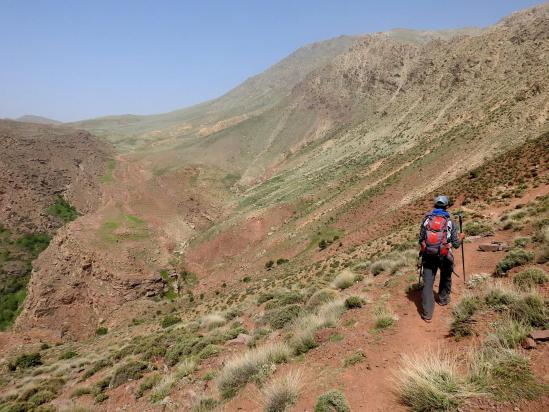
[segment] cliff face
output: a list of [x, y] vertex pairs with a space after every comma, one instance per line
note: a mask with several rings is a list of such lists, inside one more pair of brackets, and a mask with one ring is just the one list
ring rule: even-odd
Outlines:
[[101, 194], [99, 179], [104, 174], [110, 154], [110, 148], [88, 132], [46, 125], [0, 120], [0, 140], [2, 147], [0, 155], [0, 222], [7, 228], [16, 232], [51, 232], [62, 225], [62, 221], [47, 211], [58, 196], [62, 196], [82, 214], [88, 213], [100, 204]]

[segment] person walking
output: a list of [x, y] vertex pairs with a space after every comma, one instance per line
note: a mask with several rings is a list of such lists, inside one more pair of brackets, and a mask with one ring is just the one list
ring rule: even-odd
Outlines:
[[431, 322], [434, 310], [434, 298], [433, 287], [437, 271], [440, 270], [440, 278], [438, 294], [438, 303], [442, 306], [447, 305], [450, 301], [452, 278], [454, 263], [452, 248], [459, 248], [465, 236], [463, 233], [459, 233], [456, 223], [451, 219], [448, 211], [449, 201], [447, 196], [441, 195], [436, 197], [433, 210], [426, 214], [422, 221], [419, 236], [420, 251], [423, 281], [422, 298], [422, 319], [427, 322]]

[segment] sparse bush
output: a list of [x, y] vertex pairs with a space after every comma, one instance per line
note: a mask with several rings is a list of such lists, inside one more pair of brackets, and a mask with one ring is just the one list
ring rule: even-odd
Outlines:
[[398, 388], [402, 401], [414, 411], [446, 411], [457, 410], [472, 393], [467, 384], [458, 374], [456, 360], [447, 354], [440, 353], [428, 353], [421, 357], [405, 357], [398, 380]]
[[359, 296], [349, 296], [345, 301], [345, 306], [347, 309], [351, 309], [360, 308], [366, 303], [364, 298], [363, 298]]
[[65, 360], [73, 358], [78, 356], [78, 354], [76, 351], [72, 350], [68, 350], [64, 352], [59, 356], [60, 361], [61, 360]]
[[102, 336], [107, 334], [108, 332], [108, 328], [106, 327], [100, 327], [96, 329], [95, 334], [98, 336]]
[[484, 284], [490, 277], [490, 275], [485, 273], [482, 273], [478, 274], [473, 274], [467, 282], [467, 287], [470, 289], [475, 289]]
[[347, 355], [343, 360], [343, 365], [344, 367], [348, 367], [356, 364], [362, 362], [365, 358], [365, 357], [364, 353], [360, 350], [357, 351]]
[[300, 305], [295, 304], [291, 304], [275, 309], [266, 312], [262, 320], [267, 323], [274, 329], [280, 329], [282, 328], [295, 319], [303, 312], [303, 310]]
[[100, 393], [96, 395], [94, 400], [95, 400], [96, 403], [101, 403], [108, 399], [110, 397], [106, 394], [104, 393]]
[[345, 289], [351, 287], [355, 282], [355, 274], [350, 271], [349, 269], [345, 269], [337, 275], [333, 282], [332, 286], [338, 289]]
[[167, 328], [171, 326], [181, 322], [181, 318], [180, 317], [175, 315], [169, 314], [164, 317], [161, 322], [161, 327], [163, 328]]
[[150, 401], [154, 403], [158, 403], [167, 397], [171, 392], [177, 381], [174, 374], [170, 374], [163, 377], [161, 381], [155, 386], [153, 388], [150, 395]]
[[476, 236], [488, 234], [493, 233], [492, 225], [486, 222], [476, 221], [470, 221], [465, 224], [463, 229], [466, 235], [471, 236]]
[[528, 290], [537, 286], [546, 283], [549, 279], [543, 270], [536, 268], [531, 268], [522, 271], [513, 278], [513, 282], [516, 286], [522, 290]]
[[536, 262], [542, 264], [549, 262], [549, 225], [545, 224], [547, 225], [541, 227], [534, 235], [535, 240], [540, 244], [537, 251]]
[[103, 359], [96, 362], [92, 365], [90, 369], [86, 370], [84, 374], [82, 379], [85, 380], [92, 376], [100, 370], [104, 368], [112, 365], [112, 362], [108, 359]]
[[290, 348], [284, 344], [273, 344], [256, 348], [234, 357], [227, 362], [217, 378], [217, 385], [223, 397], [228, 398], [234, 396], [238, 390], [260, 373], [262, 369], [265, 365], [272, 365], [284, 362], [287, 360], [291, 352]]
[[277, 292], [272, 300], [266, 304], [265, 308], [268, 310], [287, 305], [301, 303], [303, 300], [303, 296], [300, 292], [296, 291], [283, 290]]
[[110, 382], [110, 387], [117, 387], [127, 382], [127, 381], [140, 379], [143, 375], [148, 366], [146, 363], [140, 362], [132, 362], [134, 361], [128, 363], [117, 368]]
[[293, 371], [285, 375], [274, 380], [267, 385], [263, 391], [264, 410], [267, 412], [286, 412], [295, 403], [298, 398], [302, 383], [302, 378], [301, 373]]
[[471, 382], [481, 390], [492, 394], [497, 399], [514, 401], [512, 400], [527, 399], [532, 400], [537, 398], [547, 390], [545, 386], [537, 382], [530, 369], [528, 359], [512, 349], [505, 348], [498, 346], [486, 346], [475, 354], [473, 361], [471, 363]]
[[209, 344], [200, 351], [198, 355], [200, 359], [206, 359], [215, 355], [221, 352], [222, 348], [220, 346], [212, 344]]
[[24, 354], [18, 356], [15, 360], [8, 362], [8, 367], [11, 371], [15, 371], [17, 369], [25, 369], [42, 365], [41, 355], [37, 352], [32, 353]]
[[514, 239], [513, 244], [515, 248], [524, 248], [528, 244], [529, 238], [527, 237], [521, 237]]
[[507, 309], [510, 304], [518, 299], [519, 295], [516, 291], [509, 287], [501, 283], [497, 283], [490, 286], [484, 298], [486, 305], [491, 308], [495, 310], [500, 311]]
[[336, 390], [330, 390], [319, 397], [315, 406], [314, 412], [351, 412], [351, 409], [344, 395], [340, 391]]
[[453, 311], [453, 319], [451, 325], [451, 333], [454, 337], [459, 338], [473, 334], [472, 323], [473, 325], [473, 316], [480, 306], [480, 301], [478, 297], [474, 296], [464, 296]]
[[520, 266], [532, 261], [534, 257], [534, 253], [521, 249], [512, 249], [496, 266], [495, 275], [499, 277], [506, 276], [507, 272], [513, 268]]

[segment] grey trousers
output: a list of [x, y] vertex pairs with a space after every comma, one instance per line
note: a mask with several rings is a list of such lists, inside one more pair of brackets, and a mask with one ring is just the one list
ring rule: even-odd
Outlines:
[[423, 316], [428, 319], [432, 318], [434, 309], [434, 297], [433, 288], [437, 270], [440, 270], [439, 295], [439, 300], [443, 302], [449, 299], [451, 291], [452, 274], [453, 268], [453, 262], [447, 258], [431, 257], [424, 257], [423, 262], [423, 281], [422, 298]]

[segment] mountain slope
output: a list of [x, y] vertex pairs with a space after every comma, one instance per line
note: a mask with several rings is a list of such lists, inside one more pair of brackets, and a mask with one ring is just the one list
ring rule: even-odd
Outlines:
[[40, 124], [49, 124], [54, 125], [61, 124], [61, 122], [56, 120], [40, 116], [32, 115], [26, 115], [19, 117], [15, 120], [20, 122], [24, 122]]

